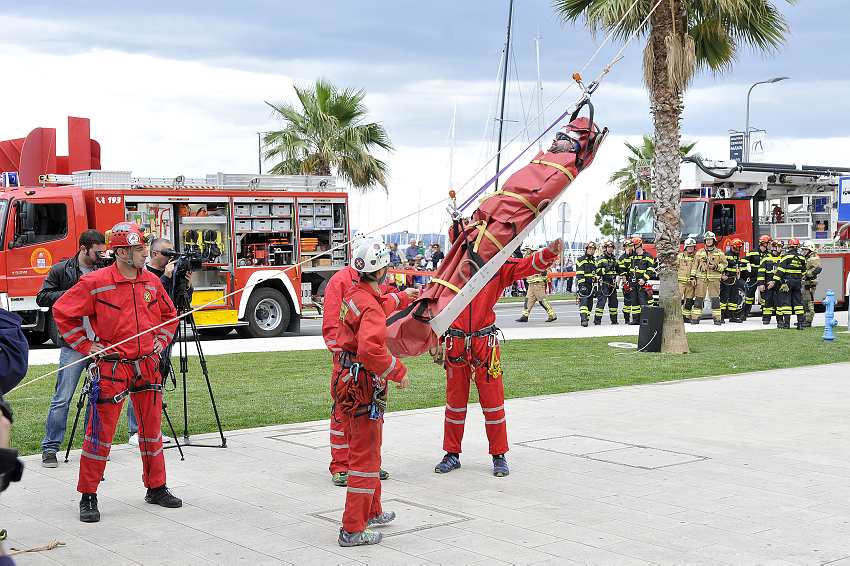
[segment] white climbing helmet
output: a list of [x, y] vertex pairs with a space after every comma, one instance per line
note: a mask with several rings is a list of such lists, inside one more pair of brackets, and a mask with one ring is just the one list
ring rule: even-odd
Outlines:
[[687, 248], [692, 246], [696, 246], [696, 241], [693, 237], [689, 237], [685, 240], [684, 245], [684, 247]]
[[711, 231], [706, 231], [704, 235], [704, 240], [712, 239], [716, 244], [717, 240], [715, 233]]
[[389, 250], [381, 239], [374, 238], [365, 238], [357, 243], [353, 256], [352, 267], [360, 273], [373, 273], [389, 265], [390, 261]]

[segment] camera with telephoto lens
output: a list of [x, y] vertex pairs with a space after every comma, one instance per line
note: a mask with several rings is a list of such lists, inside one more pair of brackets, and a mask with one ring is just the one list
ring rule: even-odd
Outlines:
[[191, 304], [192, 292], [186, 277], [187, 273], [200, 270], [206, 258], [199, 252], [194, 250], [179, 252], [172, 250], [163, 250], [159, 253], [170, 258], [175, 262], [175, 267], [172, 276], [172, 282], [174, 290], [173, 297], [175, 304], [179, 310], [185, 310], [189, 309]]

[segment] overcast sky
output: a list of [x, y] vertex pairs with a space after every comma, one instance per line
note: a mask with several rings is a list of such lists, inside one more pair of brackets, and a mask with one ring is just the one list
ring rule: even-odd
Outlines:
[[[430, 1], [327, 0], [318, 5], [267, 0], [154, 2], [32, 1], [0, 3], [4, 24], [0, 62], [6, 77], [0, 139], [24, 136], [34, 126], [58, 127], [61, 152], [64, 148], [65, 115], [87, 116], [103, 149], [103, 167], [154, 176], [199, 175], [215, 171], [252, 172], [257, 168], [256, 132], [277, 127], [263, 101], [291, 100], [293, 83], [308, 83], [322, 76], [337, 84], [366, 89], [370, 117], [386, 126], [398, 150], [387, 158], [391, 167], [390, 196], [380, 193], [354, 199], [352, 226], [367, 230], [444, 197], [449, 181], [449, 131], [453, 108], [458, 107], [453, 176], [455, 187], [468, 180], [493, 152], [492, 120], [498, 91], [497, 74], [505, 33], [508, 0]], [[683, 128], [686, 139], [698, 142], [697, 150], [709, 157], [727, 158], [727, 130], [743, 129], [747, 87], [757, 80], [788, 75], [792, 80], [756, 88], [752, 98], [751, 125], [768, 130], [765, 161], [850, 165], [850, 64], [847, 59], [849, 0], [817, 0], [790, 5], [777, 0], [792, 29], [786, 47], [771, 57], [742, 50], [734, 69], [723, 76], [699, 76], [688, 94]], [[536, 128], [535, 36], [539, 34], [544, 106], [564, 90], [570, 74], [582, 66], [601, 41], [580, 28], [560, 24], [547, 0], [516, 0], [505, 139], [518, 138], [503, 154], [512, 158]], [[589, 214], [612, 192], [604, 180], [623, 162], [623, 141], [651, 131], [647, 99], [640, 80], [640, 42], [636, 42], [596, 94], [597, 120], [613, 132], [596, 163], [567, 191], [572, 210], [572, 228], [583, 237]], [[390, 228], [429, 231], [439, 229], [444, 215], [439, 207]], [[572, 89], [547, 108], [545, 117], [550, 121], [577, 97]], [[594, 76], [620, 47], [610, 44], [585, 74]], [[546, 226], [554, 233], [554, 218]]]

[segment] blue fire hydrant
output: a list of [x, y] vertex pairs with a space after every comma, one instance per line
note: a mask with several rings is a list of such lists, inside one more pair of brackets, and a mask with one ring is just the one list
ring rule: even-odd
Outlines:
[[825, 307], [825, 327], [823, 337], [824, 340], [830, 341], [834, 340], [834, 334], [833, 329], [838, 323], [834, 311], [836, 302], [835, 297], [835, 293], [831, 290], [827, 290], [825, 299], [824, 299], [823, 303]]

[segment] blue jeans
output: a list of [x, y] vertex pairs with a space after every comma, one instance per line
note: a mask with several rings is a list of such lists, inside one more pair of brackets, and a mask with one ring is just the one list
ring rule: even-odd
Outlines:
[[[59, 371], [57, 375], [55, 391], [50, 404], [45, 427], [45, 434], [42, 444], [42, 451], [58, 451], [65, 434], [71, 400], [77, 387], [81, 375], [88, 365], [84, 362], [79, 362], [70, 367]], [[60, 349], [59, 364], [60, 368], [86, 357], [70, 347], [64, 346]]]
[[139, 429], [138, 424], [133, 406], [132, 401], [128, 395], [127, 400], [127, 413], [128, 431], [130, 436], [137, 434]]

